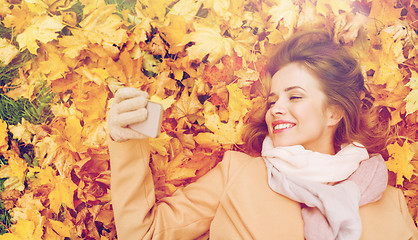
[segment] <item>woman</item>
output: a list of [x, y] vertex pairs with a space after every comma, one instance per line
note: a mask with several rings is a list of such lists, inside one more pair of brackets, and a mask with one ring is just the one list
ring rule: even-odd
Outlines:
[[240, 152], [226, 151], [223, 161], [196, 182], [178, 190], [171, 196], [155, 202], [153, 179], [149, 167], [149, 153], [148, 140], [125, 126], [146, 118], [146, 93], [130, 88], [121, 89], [117, 92], [108, 118], [110, 134], [109, 145], [112, 175], [111, 182], [112, 200], [119, 239], [196, 239], [200, 237], [217, 239], [418, 239], [418, 232], [409, 214], [401, 191], [392, 187], [387, 187], [387, 169], [380, 155], [371, 155], [366, 151], [377, 152], [385, 146], [385, 139], [381, 136], [387, 136], [388, 123], [378, 124], [378, 116], [361, 98], [366, 92], [362, 75], [355, 60], [326, 34], [319, 32], [310, 32], [295, 35], [285, 42], [269, 62], [268, 69], [272, 76], [266, 110], [262, 119], [256, 119], [249, 125], [243, 137], [251, 154], [262, 157], [254, 157]]

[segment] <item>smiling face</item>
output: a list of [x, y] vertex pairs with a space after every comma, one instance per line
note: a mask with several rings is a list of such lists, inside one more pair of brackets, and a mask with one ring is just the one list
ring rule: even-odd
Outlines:
[[327, 106], [327, 97], [321, 87], [320, 81], [300, 64], [296, 63], [290, 63], [276, 72], [272, 78], [272, 82], [271, 89], [268, 101], [269, 107], [265, 117], [266, 123], [268, 127], [269, 135], [273, 142], [274, 147], [283, 146], [302, 145], [305, 149], [330, 154], [334, 154], [333, 137], [336, 126], [341, 118], [335, 109]]

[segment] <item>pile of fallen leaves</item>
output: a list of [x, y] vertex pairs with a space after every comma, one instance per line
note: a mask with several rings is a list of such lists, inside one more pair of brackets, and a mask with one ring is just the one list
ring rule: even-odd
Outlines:
[[280, 0], [139, 0], [135, 1], [107, 0], [0, 0], [0, 143], [1, 239], [114, 239], [116, 235], [109, 191], [110, 167], [106, 140], [107, 136], [106, 114], [116, 90], [122, 86], [131, 86], [147, 91], [152, 101], [161, 103], [164, 107], [163, 132], [159, 138], [151, 140], [152, 162], [157, 198], [171, 194], [178, 187], [193, 181], [215, 166], [228, 149], [240, 150], [240, 131], [254, 110], [265, 100], [263, 64], [268, 53], [296, 30], [319, 28], [331, 31], [335, 39], [349, 48], [361, 62], [363, 72], [378, 104], [386, 107], [382, 114], [391, 114], [393, 131], [400, 137], [387, 148], [387, 167], [395, 175], [393, 184], [403, 189], [413, 218], [417, 223], [418, 113], [418, 1], [414, 0]]

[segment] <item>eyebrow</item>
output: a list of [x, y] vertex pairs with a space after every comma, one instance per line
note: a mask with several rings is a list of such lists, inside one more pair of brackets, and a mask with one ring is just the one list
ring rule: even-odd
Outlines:
[[[299, 86], [291, 86], [287, 88], [283, 91], [288, 92], [294, 89], [300, 89], [304, 91], [305, 92], [307, 91], [303, 88]], [[269, 97], [272, 96], [277, 95], [273, 92], [272, 91], [269, 95]]]

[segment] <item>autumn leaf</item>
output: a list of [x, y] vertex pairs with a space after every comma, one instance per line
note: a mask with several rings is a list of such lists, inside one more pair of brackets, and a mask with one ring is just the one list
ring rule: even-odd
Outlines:
[[278, 26], [279, 22], [283, 20], [284, 24], [286, 28], [291, 29], [296, 25], [297, 21], [298, 13], [299, 10], [297, 6], [293, 4], [294, 3], [290, 0], [286, 0], [284, 1], [280, 1], [279, 4], [275, 5], [270, 9], [269, 8], [268, 14], [272, 17], [268, 20], [271, 25], [271, 30], [276, 28]]
[[42, 228], [43, 230], [43, 218], [40, 213], [40, 212], [44, 207], [39, 199], [35, 198], [32, 192], [25, 194], [17, 201], [16, 206], [13, 210], [13, 220], [18, 223], [23, 221], [26, 222], [26, 226], [25, 230], [19, 228], [18, 224], [15, 227], [15, 229], [11, 229], [13, 233], [17, 235], [22, 234], [30, 234], [28, 235], [22, 235], [26, 237], [30, 236], [34, 239], [41, 239], [43, 233]]
[[15, 46], [11, 44], [10, 44], [8, 40], [3, 38], [0, 38], [0, 62], [5, 65], [8, 65], [12, 59], [16, 57], [16, 56], [19, 52]]
[[105, 5], [100, 7], [95, 10], [84, 19], [80, 24], [84, 32], [85, 37], [92, 43], [102, 44], [107, 43], [114, 44], [118, 46], [127, 39], [127, 35], [126, 30], [122, 28], [124, 24], [123, 20], [118, 16], [120, 15], [113, 14], [115, 11], [115, 5]]
[[387, 88], [389, 89], [393, 89], [402, 78], [402, 74], [400, 72], [398, 67], [398, 63], [394, 60], [392, 56], [383, 52], [384, 51], [379, 51], [377, 54], [379, 61], [380, 65], [376, 72], [374, 76], [373, 76], [375, 80], [374, 83], [377, 84], [386, 84]]
[[216, 111], [216, 107], [209, 102], [205, 102], [204, 108], [205, 126], [210, 130], [217, 136], [216, 139], [218, 143], [223, 144], [241, 144], [240, 133], [240, 129], [243, 125], [242, 121], [237, 124], [233, 121], [229, 121], [226, 123], [221, 122], [220, 118]]
[[241, 89], [239, 88], [237, 84], [231, 84], [227, 86], [227, 87], [229, 94], [229, 105], [228, 103], [229, 117], [230, 121], [238, 121], [242, 120], [242, 119], [248, 111], [251, 106], [252, 105], [250, 100], [246, 99], [246, 98], [243, 94]]
[[15, 189], [21, 191], [25, 190], [25, 180], [27, 168], [27, 163], [22, 159], [16, 153], [12, 151], [11, 151], [7, 154], [3, 154], [3, 156], [7, 157], [9, 165], [2, 165], [0, 169], [0, 178], [7, 178], [7, 179], [4, 183], [4, 188], [10, 190]]
[[[353, 53], [358, 60], [375, 105], [385, 107], [391, 115], [391, 126], [400, 135], [409, 139], [405, 145], [389, 144], [388, 168], [397, 174], [398, 187], [404, 191], [413, 218], [418, 219], [416, 201], [418, 194], [417, 178], [413, 172], [410, 178], [411, 166], [418, 167], [406, 144], [417, 145], [417, 56], [417, 19], [412, 1], [383, 0], [379, 1], [320, 0], [316, 1], [196, 0], [150, 0], [132, 1], [110, 0], [81, 0], [77, 1], [53, 0], [0, 0], [0, 62], [0, 93], [16, 102], [20, 98], [36, 100], [39, 81], [45, 81], [54, 93], [54, 98], [48, 103], [53, 115], [45, 122], [34, 124], [25, 121], [7, 126], [4, 119], [0, 120], [0, 178], [8, 178], [3, 184], [6, 192], [20, 192], [8, 199], [8, 207], [13, 216], [8, 223], [6, 214], [3, 221], [13, 232], [2, 235], [10, 239], [80, 239], [117, 239], [110, 196], [110, 176], [106, 116], [116, 90], [124, 86], [134, 87], [148, 92], [151, 100], [164, 105], [164, 116], [161, 136], [150, 140], [151, 166], [157, 199], [170, 195], [177, 189], [196, 180], [216, 165], [227, 150], [241, 151], [241, 129], [265, 102], [264, 66], [270, 54], [294, 32], [313, 29], [324, 29], [332, 34], [333, 39]], [[34, 111], [25, 114], [29, 117], [42, 110], [34, 107]], [[0, 111], [9, 115], [15, 111]], [[1, 233], [8, 231], [0, 226]]]
[[0, 150], [3, 151], [7, 149], [8, 147], [8, 136], [7, 123], [2, 120], [0, 120]]
[[19, 44], [20, 49], [24, 49], [28, 48], [32, 54], [37, 54], [37, 50], [39, 47], [37, 41], [43, 43], [47, 43], [57, 38], [58, 34], [57, 32], [61, 30], [64, 26], [61, 19], [57, 16], [53, 18], [46, 15], [40, 15], [42, 16], [37, 16], [32, 19], [30, 26], [26, 28], [24, 32], [18, 35], [16, 40]]
[[80, 143], [81, 139], [82, 127], [78, 118], [73, 116], [71, 116], [66, 119], [66, 125], [63, 133], [67, 140], [71, 149], [75, 151]]
[[411, 88], [411, 92], [405, 97], [406, 106], [406, 110], [407, 114], [410, 114], [418, 110], [418, 73], [414, 71], [412, 71], [412, 75], [407, 85], [408, 86]]
[[172, 95], [164, 99], [156, 95], [152, 95], [150, 99], [151, 102], [155, 102], [160, 104], [162, 105], [164, 110], [168, 109], [169, 108], [176, 102], [175, 97], [176, 96]]
[[213, 27], [209, 27], [204, 25], [195, 24], [194, 29], [195, 27], [196, 31], [191, 33], [186, 36], [182, 43], [182, 44], [186, 44], [193, 41], [194, 45], [186, 49], [191, 60], [197, 59], [202, 60], [209, 53], [208, 61], [213, 64], [219, 61], [223, 56], [227, 55], [231, 56], [234, 43], [231, 38], [221, 36], [220, 30]]
[[78, 57], [80, 53], [83, 49], [87, 49], [88, 45], [88, 39], [85, 38], [82, 31], [75, 29], [74, 29], [71, 36], [64, 36], [58, 40], [60, 44], [63, 48], [63, 52], [66, 56], [70, 58], [74, 58]]
[[10, 10], [8, 4], [6, 0], [0, 0], [0, 16], [4, 17], [6, 15], [10, 14]]
[[172, 138], [164, 132], [165, 133], [161, 133], [158, 138], [153, 138], [149, 139], [151, 150], [151, 152], [156, 153], [157, 153], [160, 155], [164, 156], [168, 155], [168, 151], [167, 150], [169, 146], [170, 141]]
[[340, 15], [339, 11], [341, 10], [345, 12], [349, 12], [351, 11], [351, 7], [350, 5], [351, 1], [347, 0], [333, 1], [335, 0], [319, 0], [317, 3], [316, 8], [318, 13], [324, 15], [326, 18], [329, 14], [330, 10], [332, 11], [333, 15], [338, 16]]
[[26, 220], [22, 219], [14, 225], [13, 229], [12, 227], [13, 232], [11, 233], [7, 233], [3, 235], [0, 235], [0, 239], [3, 240], [23, 240], [21, 239], [34, 240], [39, 239], [43, 236], [42, 235], [36, 234], [37, 235], [34, 234], [35, 228], [35, 224], [31, 221]]
[[184, 46], [183, 47], [180, 43], [184, 40], [183, 39], [186, 35], [187, 32], [186, 21], [184, 17], [180, 15], [175, 15], [171, 13], [169, 16], [170, 22], [167, 26], [165, 26], [161, 27], [161, 30], [164, 35], [164, 39], [172, 45], [172, 46], [173, 47], [169, 48], [170, 53], [174, 54], [179, 52], [183, 50]]
[[171, 15], [182, 16], [185, 22], [189, 23], [194, 19], [196, 15], [203, 3], [203, 1], [201, 0], [195, 1], [197, 0], [180, 0], [172, 7], [170, 13]]
[[56, 213], [58, 213], [61, 206], [63, 204], [68, 207], [72, 209], [74, 209], [73, 197], [74, 192], [77, 188], [77, 185], [74, 184], [70, 178], [58, 178], [56, 180], [54, 189], [52, 190], [48, 196], [48, 197], [50, 201], [50, 208]]
[[392, 144], [387, 147], [390, 157], [386, 164], [389, 170], [396, 173], [396, 185], [403, 185], [404, 177], [409, 180], [411, 179], [414, 169], [413, 165], [410, 162], [414, 154], [411, 150], [411, 145], [406, 141], [401, 147], [398, 143]]
[[195, 88], [194, 87], [189, 97], [189, 92], [187, 88], [185, 88], [182, 93], [180, 98], [173, 106], [172, 116], [176, 119], [186, 118], [190, 116], [191, 115], [196, 114], [201, 108], [202, 110], [202, 105], [199, 101], [197, 97], [197, 91], [196, 93], [197, 88]]
[[57, 233], [59, 237], [63, 238], [67, 237], [71, 237], [70, 231], [71, 227], [71, 226], [65, 224], [59, 221], [56, 221], [52, 219], [49, 219], [49, 224], [51, 224], [53, 230]]
[[402, 8], [395, 8], [396, 4], [396, 0], [389, 0], [385, 1], [372, 1], [372, 5], [371, 10], [369, 16], [369, 18], [373, 19], [377, 19], [380, 21], [371, 21], [370, 24], [375, 26], [370, 26], [370, 30], [374, 32], [375, 30], [376, 32], [376, 25], [377, 23], [378, 27], [391, 25], [392, 24], [400, 18], [401, 14]]

